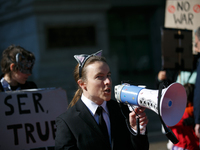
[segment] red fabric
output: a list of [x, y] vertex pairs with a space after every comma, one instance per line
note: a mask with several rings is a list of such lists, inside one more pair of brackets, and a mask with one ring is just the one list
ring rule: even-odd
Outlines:
[[199, 139], [196, 137], [193, 126], [192, 125], [190, 126], [184, 126], [183, 123], [184, 119], [188, 118], [189, 116], [189, 115], [186, 110], [183, 115], [181, 119], [175, 126], [171, 127], [170, 127], [173, 132], [179, 141], [177, 144], [173, 144], [176, 146], [184, 148], [190, 150], [199, 150]]
[[193, 111], [193, 107], [191, 103], [189, 103], [185, 110], [189, 115], [190, 117], [194, 117]]

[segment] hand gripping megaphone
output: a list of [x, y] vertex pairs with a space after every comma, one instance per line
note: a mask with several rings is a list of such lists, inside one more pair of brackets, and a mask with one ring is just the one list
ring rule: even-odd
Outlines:
[[[159, 115], [160, 119], [166, 130], [168, 130], [166, 126], [173, 126], [179, 122], [182, 117], [185, 110], [187, 101], [187, 97], [185, 89], [180, 83], [174, 83], [170, 84], [167, 88], [156, 90], [152, 90], [141, 87], [123, 83], [123, 84], [115, 86], [115, 97], [118, 102], [134, 105], [147, 108], [153, 111]], [[173, 143], [177, 143], [177, 142], [176, 138]], [[170, 133], [170, 137], [171, 135], [173, 133]]]

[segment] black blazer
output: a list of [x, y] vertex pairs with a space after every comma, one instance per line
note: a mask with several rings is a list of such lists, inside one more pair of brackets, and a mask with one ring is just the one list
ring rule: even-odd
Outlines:
[[[67, 111], [56, 118], [56, 124], [57, 128], [55, 142], [55, 150], [149, 150], [149, 144], [148, 140], [147, 135], [134, 136], [129, 132], [124, 119], [120, 110], [119, 106], [117, 102], [113, 100], [108, 101], [107, 104], [110, 116], [111, 130], [111, 138], [112, 142], [111, 146], [110, 143], [104, 139], [103, 135], [94, 118], [91, 114], [88, 109], [80, 99], [75, 105], [67, 110]], [[128, 107], [123, 105], [123, 109], [127, 112], [129, 112]]]

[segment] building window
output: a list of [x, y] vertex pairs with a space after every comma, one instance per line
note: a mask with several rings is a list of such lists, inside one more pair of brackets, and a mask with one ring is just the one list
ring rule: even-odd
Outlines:
[[96, 36], [95, 30], [95, 26], [94, 25], [84, 26], [79, 26], [75, 25], [77, 26], [61, 26], [47, 27], [47, 48], [51, 49], [54, 48], [65, 48], [82, 47], [86, 47], [95, 46], [96, 44], [95, 36]]

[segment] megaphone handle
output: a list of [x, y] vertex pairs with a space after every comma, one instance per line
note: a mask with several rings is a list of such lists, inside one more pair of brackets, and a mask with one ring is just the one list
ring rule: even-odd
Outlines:
[[162, 94], [161, 95], [163, 86], [164, 83], [162, 83], [164, 82], [160, 83], [159, 87], [158, 98], [158, 112], [160, 120], [163, 126], [167, 137], [173, 144], [177, 144], [179, 141], [171, 130], [171, 129], [166, 126], [160, 114], [160, 101]]
[[137, 115], [136, 117], [137, 131], [137, 133], [134, 132], [131, 128], [129, 121], [126, 116], [125, 116], [121, 107], [121, 105], [119, 102], [120, 109], [122, 113], [123, 117], [124, 116], [127, 127], [129, 131], [129, 132], [135, 136], [141, 135], [140, 134], [140, 129], [139, 118]]
[[140, 135], [140, 131], [139, 118], [136, 118], [137, 129], [137, 133], [136, 133], [131, 129], [128, 119], [126, 119], [126, 124], [129, 131], [129, 132], [135, 136], [136, 136]]

